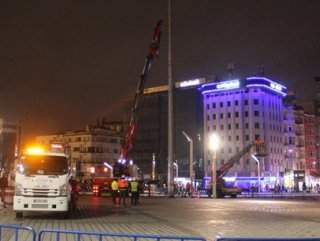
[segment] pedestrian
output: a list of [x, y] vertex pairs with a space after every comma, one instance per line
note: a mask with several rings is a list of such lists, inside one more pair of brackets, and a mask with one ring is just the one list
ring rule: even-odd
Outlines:
[[79, 182], [75, 179], [71, 179], [71, 195], [72, 205], [72, 209], [74, 210], [78, 208], [78, 200], [79, 196], [80, 188]]
[[130, 184], [131, 200], [131, 205], [136, 205], [138, 204], [139, 192], [139, 184], [135, 177], [134, 177], [131, 182]]
[[255, 187], [254, 183], [252, 183], [251, 186], [251, 196], [254, 197]]
[[186, 191], [187, 197], [192, 197], [192, 192], [193, 192], [192, 188], [193, 188], [191, 183], [188, 182], [186, 185]]
[[6, 207], [5, 202], [5, 191], [8, 186], [8, 177], [6, 173], [3, 173], [0, 179], [0, 183], [1, 195], [1, 200], [3, 203], [3, 207]]
[[112, 199], [114, 204], [116, 204], [116, 200], [118, 192], [118, 179], [116, 178], [114, 178], [111, 184], [111, 193]]
[[123, 175], [122, 174], [121, 179], [118, 183], [119, 193], [119, 204], [121, 204], [121, 200], [122, 200], [122, 204], [125, 205], [125, 202], [128, 190], [128, 183], [125, 179], [125, 175]]

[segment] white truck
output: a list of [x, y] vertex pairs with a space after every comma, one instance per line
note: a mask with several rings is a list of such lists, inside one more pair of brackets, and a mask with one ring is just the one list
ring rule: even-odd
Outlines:
[[19, 157], [15, 179], [15, 191], [14, 195], [13, 208], [16, 214], [16, 218], [23, 218], [23, 212], [56, 212], [63, 213], [64, 217], [68, 218], [70, 213], [71, 205], [71, 190], [69, 182], [71, 169], [69, 157], [63, 150], [63, 145], [60, 149], [57, 145], [52, 145], [49, 151], [42, 148], [30, 148], [22, 155]]

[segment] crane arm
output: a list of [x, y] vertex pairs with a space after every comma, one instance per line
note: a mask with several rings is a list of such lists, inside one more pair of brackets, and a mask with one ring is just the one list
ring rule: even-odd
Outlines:
[[154, 32], [153, 38], [149, 48], [150, 49], [149, 53], [146, 57], [142, 72], [139, 80], [134, 99], [131, 115], [130, 121], [127, 134], [126, 139], [122, 147], [121, 154], [121, 159], [126, 159], [129, 151], [132, 146], [133, 138], [135, 134], [139, 112], [140, 103], [143, 96], [143, 92], [145, 88], [148, 73], [151, 67], [153, 59], [158, 56], [159, 49], [160, 45], [161, 31], [162, 20], [160, 20], [155, 27]]
[[223, 165], [217, 170], [217, 178], [221, 178], [224, 177], [229, 170], [231, 168], [232, 168], [235, 163], [242, 157], [251, 150], [252, 147], [255, 147], [256, 154], [259, 156], [264, 156], [265, 154], [266, 156], [264, 143], [259, 140], [256, 140], [256, 141], [250, 144], [244, 148], [238, 153], [232, 157]]

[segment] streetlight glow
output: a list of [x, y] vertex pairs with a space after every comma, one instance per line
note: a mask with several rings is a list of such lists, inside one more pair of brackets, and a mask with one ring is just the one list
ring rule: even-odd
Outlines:
[[217, 134], [213, 133], [209, 138], [209, 148], [210, 150], [215, 151], [218, 149], [219, 143], [219, 138]]

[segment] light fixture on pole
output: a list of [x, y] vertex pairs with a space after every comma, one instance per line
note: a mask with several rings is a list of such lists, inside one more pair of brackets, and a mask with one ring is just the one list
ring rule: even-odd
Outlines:
[[179, 175], [178, 174], [179, 170], [178, 165], [175, 161], [173, 164], [175, 166], [176, 170], [176, 177], [177, 179]]
[[190, 181], [193, 188], [194, 186], [194, 178], [193, 161], [193, 142], [192, 138], [188, 135], [187, 136], [186, 132], [182, 131], [182, 134], [185, 136], [189, 143], [190, 149], [189, 156], [190, 154], [190, 163], [189, 167], [190, 175]]
[[258, 193], [260, 193], [260, 181], [261, 183], [260, 176], [260, 162], [258, 158], [253, 154], [251, 155], [253, 159], [257, 162], [258, 168]]
[[152, 156], [152, 180], [155, 180], [155, 163], [156, 165], [155, 158], [155, 153], [153, 153]]
[[217, 160], [216, 154], [218, 147], [219, 143], [219, 139], [217, 135], [214, 132], [209, 138], [209, 144], [208, 142], [209, 148], [212, 152], [211, 170], [211, 181], [212, 193], [212, 197], [215, 198], [217, 197], [217, 177], [216, 168], [217, 170], [216, 164]]
[[113, 167], [109, 164], [106, 162], [103, 163], [103, 164], [110, 169], [110, 177], [113, 177]]

